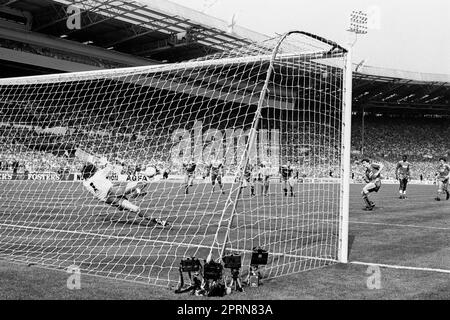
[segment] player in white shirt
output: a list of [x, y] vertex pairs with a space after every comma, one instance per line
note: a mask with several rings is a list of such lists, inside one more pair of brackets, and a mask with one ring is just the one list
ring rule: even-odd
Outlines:
[[[207, 176], [211, 175], [211, 181], [213, 188], [212, 187], [212, 192], [216, 191], [215, 190], [215, 184], [216, 180], [219, 185], [222, 194], [226, 194], [225, 193], [223, 189], [222, 179], [223, 175], [223, 163], [221, 160], [213, 158], [210, 163], [208, 167], [208, 169]], [[215, 153], [210, 154], [214, 157], [215, 157]]]
[[[87, 191], [93, 195], [99, 201], [129, 212], [133, 213], [147, 221], [151, 222], [158, 225], [165, 226], [169, 225], [166, 221], [149, 216], [137, 206], [129, 201], [129, 199], [134, 199], [145, 194], [143, 191], [148, 186], [149, 182], [145, 181], [132, 181], [123, 186], [118, 184], [114, 184], [108, 177], [111, 172], [121, 169], [121, 167], [106, 163], [105, 168], [99, 169], [96, 165], [89, 163], [83, 166], [82, 173], [83, 185]], [[156, 169], [152, 167], [149, 167], [143, 172], [147, 177], [152, 178], [158, 173]]]
[[266, 196], [270, 195], [268, 194], [269, 190], [269, 180], [272, 174], [271, 170], [268, 163], [265, 161], [264, 161], [260, 163], [260, 168], [259, 172], [260, 180], [262, 183], [261, 189], [262, 195]]
[[256, 196], [255, 191], [255, 180], [256, 182], [258, 176], [258, 172], [255, 169], [256, 166], [248, 162], [244, 170], [243, 176], [243, 180], [241, 185], [241, 189], [245, 188], [250, 187], [251, 197]]

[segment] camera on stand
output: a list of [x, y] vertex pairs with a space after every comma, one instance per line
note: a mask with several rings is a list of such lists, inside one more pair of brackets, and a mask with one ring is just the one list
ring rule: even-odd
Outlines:
[[242, 258], [240, 254], [236, 254], [230, 253], [232, 254], [225, 255], [222, 259], [224, 263], [224, 267], [228, 269], [230, 269], [232, 279], [229, 286], [230, 290], [234, 288], [234, 290], [242, 292], [244, 291], [242, 287], [242, 286], [239, 273], [242, 266]]
[[231, 254], [225, 255], [222, 259], [224, 263], [224, 267], [226, 268], [233, 269], [240, 269], [242, 265], [242, 260], [241, 255], [232, 253]]
[[249, 275], [247, 281], [249, 286], [254, 287], [258, 287], [260, 284], [261, 274], [259, 268], [262, 265], [267, 265], [268, 259], [268, 251], [263, 249], [259, 247], [254, 247], [252, 253], [250, 267]]
[[205, 280], [217, 281], [221, 279], [222, 277], [223, 272], [223, 268], [222, 264], [212, 261], [205, 263], [204, 267], [203, 274]]
[[194, 257], [190, 258], [183, 258], [180, 263], [180, 267], [181, 267], [183, 272], [199, 272], [201, 269], [201, 264], [200, 260]]
[[203, 269], [204, 288], [208, 296], [224, 296], [226, 292], [225, 284], [223, 282], [223, 267], [221, 263], [212, 260], [205, 263]]
[[[202, 283], [203, 281], [201, 276], [201, 272], [202, 266], [200, 260], [194, 257], [190, 258], [185, 258], [181, 259], [179, 270], [180, 278], [179, 286], [175, 291], [175, 293], [183, 293], [191, 291], [193, 294], [200, 295], [202, 294]], [[184, 279], [183, 272], [187, 272], [191, 283], [187, 288], [183, 288], [184, 286]]]

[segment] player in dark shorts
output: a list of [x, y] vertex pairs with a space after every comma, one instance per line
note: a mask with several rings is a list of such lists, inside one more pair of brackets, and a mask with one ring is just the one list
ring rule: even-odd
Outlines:
[[189, 187], [192, 187], [193, 185], [193, 181], [195, 177], [195, 173], [197, 165], [196, 164], [194, 160], [191, 161], [187, 163], [183, 163], [183, 168], [185, 175], [185, 179], [184, 183], [185, 187], [185, 194], [188, 194], [189, 192]]
[[215, 190], [215, 182], [217, 181], [218, 184], [220, 188], [222, 194], [226, 194], [223, 190], [222, 178], [223, 174], [223, 163], [221, 160], [215, 159], [214, 160], [215, 154], [216, 153], [212, 153], [213, 160], [210, 163], [208, 167], [207, 175], [211, 175], [211, 181], [213, 188], [212, 187], [212, 192], [216, 191]]
[[288, 194], [288, 186], [289, 188], [291, 197], [294, 197], [293, 188], [294, 183], [293, 172], [294, 171], [291, 167], [290, 163], [287, 164], [280, 167], [281, 181], [283, 185], [284, 196], [285, 195], [286, 197]]
[[259, 175], [259, 179], [262, 183], [261, 187], [261, 191], [262, 195], [267, 196], [269, 196], [269, 184], [270, 178], [272, 174], [269, 165], [266, 161], [262, 161], [260, 164]]
[[449, 200], [450, 196], [448, 189], [449, 180], [450, 176], [450, 166], [447, 162], [447, 159], [443, 157], [442, 156], [439, 160], [439, 164], [436, 175], [438, 189], [437, 191], [437, 195], [435, 199], [436, 201], [440, 201], [440, 195], [444, 193], [446, 194], [446, 200]]
[[410, 176], [410, 164], [407, 160], [407, 156], [405, 154], [402, 158], [402, 160], [397, 163], [396, 170], [396, 178], [399, 182], [400, 183], [399, 190], [400, 195], [399, 198], [402, 199], [406, 199], [406, 190], [407, 186]]
[[246, 188], [249, 186], [250, 186], [251, 194], [252, 197], [256, 195], [255, 192], [255, 183], [254, 183], [256, 179], [255, 176], [255, 168], [251, 163], [247, 163], [246, 167], [244, 171], [244, 178], [242, 182], [241, 188]]
[[364, 174], [364, 180], [366, 184], [363, 188], [362, 192], [362, 196], [366, 211], [371, 211], [376, 206], [373, 202], [369, 200], [368, 195], [374, 192], [378, 192], [381, 186], [381, 172], [384, 166], [380, 163], [373, 163], [368, 159], [363, 159], [361, 163], [362, 163], [366, 170]]

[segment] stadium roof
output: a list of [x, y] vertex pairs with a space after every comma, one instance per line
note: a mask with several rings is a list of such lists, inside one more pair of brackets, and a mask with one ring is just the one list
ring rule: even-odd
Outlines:
[[365, 66], [361, 67], [355, 65], [353, 79], [353, 102], [355, 111], [369, 111], [382, 113], [384, 112], [404, 111], [421, 113], [446, 114], [450, 114], [450, 75], [421, 73]]
[[[172, 62], [200, 57], [207, 54], [229, 49], [238, 46], [243, 46], [254, 41], [260, 41], [269, 37], [237, 26], [230, 33], [226, 22], [185, 7], [163, 0], [142, 0], [138, 1], [130, 0], [0, 0], [0, 26], [13, 28], [17, 33], [18, 27], [24, 31], [44, 35], [62, 41], [76, 43], [110, 52], [106, 56], [112, 53], [130, 55], [134, 57], [136, 61], [131, 61], [129, 66], [166, 62]], [[67, 22], [69, 17], [74, 13], [67, 9], [73, 4], [81, 10], [81, 21], [80, 28], [69, 30]], [[8, 38], [8, 34], [2, 33], [3, 38]], [[19, 40], [17, 36], [12, 40]], [[9, 21], [9, 25], [4, 24]]]
[[[0, 0], [0, 62], [2, 66], [2, 77], [115, 68], [156, 64], [186, 60], [268, 39], [265, 35], [235, 25], [230, 33], [228, 24], [224, 21], [165, 0]], [[421, 112], [450, 113], [450, 75], [426, 74], [379, 68], [355, 66], [353, 89], [354, 103], [354, 110], [385, 112], [400, 111], [406, 109]], [[67, 7], [74, 3], [81, 11], [81, 28], [77, 30], [69, 30], [67, 26], [68, 12]]]

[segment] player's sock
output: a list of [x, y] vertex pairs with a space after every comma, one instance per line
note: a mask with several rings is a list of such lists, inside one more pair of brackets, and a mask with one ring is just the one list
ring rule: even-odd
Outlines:
[[287, 196], [288, 189], [286, 188], [282, 189], [284, 190], [284, 195]]
[[449, 200], [450, 196], [449, 190], [448, 192], [446, 189], [446, 200]]
[[294, 196], [293, 188], [291, 186], [290, 191], [291, 197], [295, 197]]
[[368, 198], [369, 197], [365, 194], [363, 194], [362, 199], [363, 197], [363, 201], [366, 206], [366, 208], [368, 208], [372, 207], [372, 204]]
[[124, 199], [120, 203], [120, 208], [122, 208], [124, 210], [128, 210], [134, 213], [138, 213], [138, 215], [142, 217], [141, 213], [138, 212], [140, 211], [139, 207], [133, 204], [129, 201]]
[[251, 196], [254, 196], [255, 194], [255, 189], [253, 185], [251, 188]]

